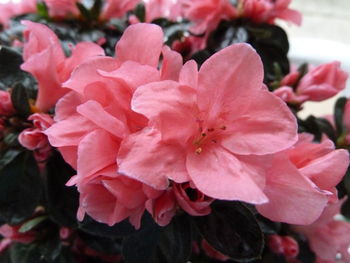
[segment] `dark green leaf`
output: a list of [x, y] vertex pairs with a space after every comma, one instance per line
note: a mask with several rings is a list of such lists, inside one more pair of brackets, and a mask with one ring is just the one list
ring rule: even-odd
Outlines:
[[334, 117], [338, 136], [341, 136], [345, 131], [344, 132], [343, 118], [345, 105], [347, 101], [347, 98], [343, 97], [338, 99], [335, 105], [334, 112]]
[[113, 238], [109, 238], [96, 236], [86, 233], [83, 232], [79, 233], [79, 237], [83, 240], [86, 245], [95, 250], [104, 254], [112, 255], [115, 254], [120, 254], [121, 252], [121, 240]]
[[97, 20], [99, 17], [102, 9], [103, 3], [103, 1], [101, 0], [95, 0], [93, 7], [91, 9], [91, 16], [93, 20]]
[[49, 18], [49, 11], [47, 5], [46, 6], [45, 2], [39, 2], [41, 3], [37, 3], [37, 12], [40, 17], [47, 19]]
[[34, 210], [39, 203], [41, 192], [42, 182], [36, 162], [31, 152], [23, 152], [17, 156], [14, 160], [4, 167], [0, 172], [0, 218], [11, 224], [17, 224], [31, 216]]
[[146, 18], [146, 16], [145, 5], [143, 3], [139, 3], [136, 7], [134, 12], [136, 16], [139, 20], [141, 22], [145, 22]]
[[56, 151], [54, 151], [46, 166], [46, 180], [45, 185], [47, 205], [50, 217], [56, 222], [61, 225], [69, 227], [77, 227], [77, 222], [76, 215], [79, 203], [79, 195], [75, 187], [68, 187], [65, 185], [72, 176], [76, 174], [75, 170], [70, 167], [63, 159], [61, 155]]
[[12, 263], [49, 263], [42, 256], [39, 247], [35, 244], [33, 243], [29, 244], [15, 243], [11, 246], [10, 251], [10, 255]]
[[125, 220], [113, 226], [109, 226], [105, 224], [97, 222], [90, 217], [86, 215], [83, 221], [79, 223], [79, 229], [87, 233], [98, 236], [103, 237], [115, 238], [122, 237], [129, 235], [137, 231], [135, 229], [128, 221], [129, 220]]
[[191, 250], [191, 232], [190, 223], [186, 216], [180, 216], [172, 219], [172, 222], [167, 226], [163, 228], [154, 223], [153, 225], [143, 229], [132, 235], [124, 239], [123, 244], [123, 256], [126, 263], [185, 263], [190, 256]]
[[41, 217], [37, 217], [30, 220], [21, 225], [20, 229], [19, 230], [20, 233], [24, 233], [33, 229], [38, 226], [41, 222], [45, 221], [48, 217], [46, 216], [39, 216]]
[[208, 216], [198, 217], [194, 217], [194, 221], [199, 231], [203, 237], [213, 248], [237, 261], [248, 261], [260, 258], [264, 247], [264, 236], [255, 217], [249, 209], [244, 205], [238, 202], [215, 202], [212, 206], [212, 212]]
[[88, 21], [91, 21], [92, 20], [92, 16], [91, 15], [90, 10], [87, 9], [83, 4], [78, 2], [77, 4], [76, 2], [77, 7], [79, 10], [82, 17]]
[[23, 62], [22, 55], [18, 52], [13, 49], [8, 47], [2, 46], [0, 49], [0, 88], [3, 89], [10, 87], [12, 87], [15, 83], [19, 82], [27, 84], [29, 83], [31, 84], [33, 83], [32, 78], [29, 74], [21, 70], [20, 66]]
[[31, 114], [31, 112], [29, 102], [29, 98], [26, 91], [25, 87], [22, 84], [18, 83], [13, 87], [11, 94], [11, 97], [12, 103], [18, 114], [26, 118], [27, 117]]
[[22, 151], [18, 150], [10, 149], [4, 154], [0, 160], [0, 170], [4, 168], [4, 167], [15, 159]]

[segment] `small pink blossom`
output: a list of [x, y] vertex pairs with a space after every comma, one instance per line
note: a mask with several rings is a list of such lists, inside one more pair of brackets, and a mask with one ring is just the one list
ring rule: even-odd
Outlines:
[[302, 21], [302, 16], [298, 11], [290, 9], [289, 6], [292, 0], [275, 0], [277, 1], [271, 0], [240, 0], [241, 2], [242, 8], [241, 12], [243, 17], [249, 18], [253, 21], [257, 23], [269, 23], [273, 24], [276, 18], [282, 19], [300, 26]]
[[[329, 204], [319, 219], [309, 226], [294, 226], [293, 229], [302, 234], [307, 238], [311, 248], [316, 255], [318, 263], [323, 263], [344, 262], [342, 263], [350, 262], [350, 255], [348, 251], [350, 244], [350, 223], [334, 219], [335, 216], [340, 213], [341, 206], [345, 200], [333, 204]], [[341, 254], [341, 260], [336, 260], [338, 254]]]
[[189, 214], [193, 216], [202, 216], [210, 214], [211, 210], [210, 205], [213, 201], [213, 199], [205, 196], [204, 194], [199, 191], [192, 185], [188, 182], [189, 183], [177, 184], [173, 184], [173, 188], [178, 205], [185, 211]]
[[166, 18], [170, 20], [175, 21], [182, 16], [182, 1], [184, 0], [147, 0], [146, 2], [145, 0], [146, 18], [146, 22], [151, 22], [156, 19], [161, 18]]
[[0, 252], [4, 251], [9, 245], [14, 242], [25, 243], [31, 243], [34, 239], [35, 241], [35, 233], [31, 231], [29, 231], [25, 233], [20, 233], [19, 230], [21, 226], [11, 226], [7, 224], [0, 226], [0, 235], [4, 237], [3, 238], [0, 243]]
[[274, 156], [273, 163], [267, 174], [268, 174], [264, 191], [270, 201], [268, 203], [257, 206], [257, 210], [266, 217], [274, 221], [283, 222], [294, 224], [309, 224], [315, 221], [321, 214], [328, 202], [333, 202], [337, 200], [337, 193], [336, 186], [342, 179], [349, 164], [349, 155], [347, 151], [343, 150], [335, 150], [334, 145], [329, 139], [325, 139], [320, 143], [312, 143], [313, 136], [308, 134], [301, 134], [297, 143], [289, 149]]
[[22, 69], [32, 74], [38, 81], [39, 87], [37, 100], [35, 106], [40, 110], [44, 112], [48, 111], [57, 101], [60, 98], [70, 90], [61, 87], [62, 83], [68, 79], [71, 73], [77, 65], [95, 56], [104, 55], [103, 49], [96, 44], [87, 42], [81, 42], [73, 49], [71, 57], [66, 58], [57, 36], [45, 25], [28, 21], [21, 21], [26, 27], [24, 34], [26, 41], [24, 45], [23, 56], [25, 62], [21, 66]]
[[11, 97], [10, 93], [6, 91], [0, 90], [0, 115], [7, 116], [11, 115], [15, 113], [15, 110], [12, 104]]
[[4, 27], [8, 27], [9, 24], [9, 20], [13, 17], [29, 13], [35, 13], [37, 10], [37, 1], [35, 0], [24, 0], [26, 1], [22, 1], [15, 3], [11, 1], [7, 3], [4, 3], [0, 4], [0, 22]]
[[141, 0], [107, 0], [103, 10], [102, 17], [104, 19], [119, 18], [123, 16], [129, 11], [135, 8], [136, 6]]
[[29, 128], [22, 131], [18, 138], [19, 141], [22, 146], [30, 150], [35, 150], [41, 148], [42, 148], [48, 144], [47, 137], [41, 130]]
[[268, 245], [272, 252], [278, 254], [283, 254], [287, 260], [288, 262], [298, 256], [299, 252], [299, 246], [296, 240], [293, 238], [289, 236], [270, 235], [268, 238]]
[[79, 14], [79, 11], [76, 5], [76, 3], [80, 1], [78, 0], [44, 0], [44, 1], [47, 6], [49, 10], [49, 15], [52, 17], [63, 18], [68, 16], [73, 15], [75, 16]]
[[237, 17], [237, 11], [233, 5], [231, 4], [229, 0], [193, 0], [191, 1], [184, 1], [184, 14], [185, 18], [189, 19], [193, 24], [190, 30], [195, 34], [199, 34], [206, 33], [207, 36], [211, 32], [216, 29], [221, 20], [229, 20], [233, 19]]

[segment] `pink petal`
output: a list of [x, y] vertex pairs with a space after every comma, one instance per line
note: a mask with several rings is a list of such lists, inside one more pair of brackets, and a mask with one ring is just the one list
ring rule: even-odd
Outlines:
[[337, 185], [341, 180], [344, 176], [349, 165], [349, 153], [345, 150], [341, 149], [330, 152], [326, 155], [321, 157], [314, 160], [306, 166], [300, 169], [301, 173], [309, 178], [320, 188], [325, 190], [329, 190]]
[[266, 185], [264, 192], [269, 199], [268, 203], [257, 206], [256, 207], [259, 212], [266, 217], [274, 221], [292, 224], [301, 224], [306, 225], [315, 221], [321, 214], [328, 201], [328, 196], [317, 190], [314, 184], [300, 173], [293, 164], [291, 164], [286, 155], [281, 154], [275, 157], [272, 168], [268, 171], [268, 175]]
[[61, 73], [63, 75], [62, 77], [62, 81], [66, 81], [68, 79], [75, 68], [77, 66], [89, 59], [97, 56], [101, 56], [105, 55], [104, 50], [98, 45], [94, 43], [88, 42], [81, 42], [76, 45], [72, 51], [72, 55], [68, 58], [66, 59], [64, 64], [64, 68]]
[[127, 61], [120, 66], [117, 70], [110, 72], [98, 71], [102, 76], [125, 82], [130, 91], [134, 91], [140, 86], [151, 82], [160, 81], [160, 76], [158, 71], [156, 68], [145, 65], [140, 65], [139, 63], [131, 61]]
[[104, 109], [97, 101], [90, 100], [77, 107], [77, 112], [101, 128], [104, 129], [117, 137], [121, 138], [125, 135], [127, 127], [126, 128], [124, 123], [107, 112]]
[[55, 147], [72, 146], [77, 146], [82, 139], [90, 132], [97, 128], [98, 128], [95, 124], [88, 120], [84, 117], [78, 114], [74, 114], [68, 119], [56, 123], [44, 132], [48, 137], [50, 144]]
[[188, 175], [185, 166], [184, 154], [182, 149], [174, 145], [166, 144], [161, 141], [161, 135], [155, 130], [145, 129], [140, 132], [132, 134], [123, 141], [118, 154], [117, 161], [120, 173], [144, 183], [156, 189], [161, 190], [165, 189], [169, 186], [168, 178], [178, 183], [188, 181]]
[[78, 165], [77, 169], [80, 180], [87, 180], [88, 177], [101, 170], [111, 165], [116, 164], [116, 158], [119, 147], [119, 142], [114, 138], [107, 132], [101, 129], [98, 129], [91, 132], [86, 136], [82, 140], [79, 145], [78, 150]]
[[193, 88], [197, 88], [198, 82], [198, 67], [197, 63], [193, 60], [189, 60], [191, 61], [186, 62], [184, 66], [182, 67], [179, 78], [179, 82], [184, 85], [186, 85]]
[[127, 28], [121, 38], [118, 42], [116, 46], [116, 56], [120, 62], [130, 61], [134, 61], [144, 65], [149, 65], [153, 67], [157, 67], [163, 44], [163, 34], [162, 30], [159, 26], [152, 24], [146, 24], [141, 23], [132, 25]]
[[301, 26], [302, 22], [302, 14], [299, 12], [295, 10], [289, 9], [287, 9], [282, 12], [278, 14], [278, 18], [286, 20], [286, 21], [294, 23], [296, 25]]
[[161, 79], [164, 80], [171, 80], [178, 81], [180, 72], [183, 64], [183, 60], [181, 55], [180, 54], [176, 52], [171, 50], [168, 46], [164, 46], [162, 51], [163, 57], [162, 65], [161, 70]]
[[59, 100], [56, 105], [55, 112], [54, 120], [57, 122], [70, 118], [72, 115], [76, 114], [76, 107], [84, 102], [83, 97], [77, 93], [73, 91], [68, 93]]
[[[166, 141], [175, 140], [182, 145], [186, 144], [188, 139], [192, 136], [194, 131], [197, 131], [198, 127], [196, 124], [195, 93], [193, 89], [189, 87], [180, 85], [176, 82], [170, 81], [164, 81], [153, 83], [138, 88], [134, 94], [132, 101], [132, 108], [133, 110], [146, 116], [152, 123], [158, 127], [162, 135], [162, 140]], [[178, 127], [183, 127], [180, 129], [176, 128]]]
[[52, 47], [55, 52], [52, 55], [51, 61], [55, 61], [56, 65], [62, 62], [65, 58], [61, 45], [58, 38], [54, 32], [44, 24], [34, 22], [26, 20], [22, 20], [21, 23], [26, 26], [24, 33], [25, 38], [29, 41], [24, 45], [23, 56], [24, 60], [26, 61], [31, 57], [44, 51], [51, 47]]
[[124, 176], [120, 176], [116, 178], [109, 180], [103, 180], [103, 185], [117, 198], [118, 202], [119, 202], [129, 209], [134, 209], [144, 205], [147, 199], [146, 195], [143, 192], [142, 188], [142, 184], [139, 182], [129, 178], [125, 178], [130, 181], [134, 183], [133, 184], [138, 186], [137, 188], [133, 187], [133, 188], [129, 187], [128, 185], [123, 183], [123, 180], [120, 178]]
[[295, 117], [283, 101], [278, 98], [268, 91], [261, 90], [245, 101], [243, 99], [235, 105], [233, 104], [228, 116], [230, 119], [228, 123], [232, 123], [232, 127], [228, 127], [230, 134], [223, 138], [221, 144], [226, 148], [235, 153], [244, 155], [251, 154], [262, 155], [274, 153], [291, 147], [297, 140], [297, 125]]
[[29, 58], [26, 62], [21, 65], [21, 69], [30, 73], [38, 80], [39, 86], [38, 96], [36, 101], [36, 105], [41, 111], [45, 112], [49, 110], [63, 95], [69, 91], [69, 90], [62, 88], [57, 71], [57, 61], [54, 60], [54, 58], [56, 51], [53, 47], [50, 47], [45, 50]]
[[107, 82], [108, 85], [108, 79], [103, 78], [98, 72], [98, 70], [108, 71], [112, 71], [118, 68], [119, 66], [118, 62], [114, 59], [109, 57], [97, 57], [87, 61], [76, 67], [72, 74], [70, 79], [63, 84], [64, 87], [68, 88], [77, 92], [83, 95], [85, 89], [87, 85], [101, 82], [103, 83]]
[[267, 202], [268, 200], [262, 190], [254, 181], [251, 177], [248, 170], [246, 170], [243, 163], [232, 154], [223, 148], [217, 145], [205, 148], [200, 154], [196, 154], [195, 151], [188, 153], [186, 162], [186, 166], [190, 177], [195, 185], [201, 192], [210, 197], [218, 199], [242, 201], [254, 204], [261, 204]]
[[214, 121], [220, 113], [229, 111], [233, 108], [237, 107], [235, 104], [237, 100], [245, 99], [260, 90], [261, 90], [263, 78], [263, 66], [259, 56], [248, 44], [235, 44], [224, 49], [218, 52], [208, 59], [202, 66], [199, 73], [198, 96], [198, 104], [201, 111], [209, 112], [208, 115], [209, 122]]

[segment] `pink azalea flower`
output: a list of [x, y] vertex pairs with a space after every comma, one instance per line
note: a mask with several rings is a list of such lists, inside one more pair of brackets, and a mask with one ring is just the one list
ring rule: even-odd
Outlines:
[[0, 4], [0, 22], [4, 27], [8, 27], [9, 21], [11, 18], [17, 16], [29, 13], [35, 13], [37, 10], [37, 1], [35, 0], [27, 0], [16, 3], [11, 1], [11, 2]]
[[70, 90], [61, 87], [61, 84], [69, 78], [71, 73], [76, 66], [92, 57], [104, 55], [103, 49], [94, 43], [84, 42], [78, 44], [72, 51], [71, 57], [67, 58], [65, 56], [63, 50], [57, 37], [49, 28], [42, 24], [28, 21], [21, 22], [28, 28], [24, 31], [24, 35], [27, 41], [24, 46], [23, 54], [24, 62], [21, 67], [24, 70], [32, 74], [37, 80], [39, 84], [38, 96], [35, 106], [40, 110], [44, 112], [48, 111], [57, 101], [60, 98]]
[[283, 78], [281, 82], [281, 87], [274, 91], [274, 94], [278, 96], [287, 102], [295, 104], [301, 104], [307, 101], [322, 101], [334, 96], [344, 89], [349, 75], [340, 68], [340, 63], [335, 61], [331, 63], [321, 65], [317, 67], [310, 67], [309, 72], [298, 81], [301, 74], [295, 70]]
[[33, 128], [28, 128], [22, 131], [19, 136], [18, 139], [21, 145], [26, 148], [30, 150], [36, 150], [40, 149], [47, 148], [49, 145], [47, 137], [44, 133], [44, 131], [50, 127], [53, 123], [52, 119], [49, 115], [36, 113], [36, 114], [31, 115], [28, 119], [28, 120], [33, 122]]
[[12, 104], [11, 97], [10, 93], [6, 91], [0, 90], [0, 115], [6, 116], [13, 115], [11, 114], [15, 113], [15, 109], [14, 109]]
[[[98, 221], [112, 225], [128, 218], [135, 227], [139, 227], [141, 218], [145, 210], [147, 201], [159, 198], [163, 191], [157, 191], [138, 181], [119, 174], [116, 160], [122, 138], [147, 126], [147, 118], [131, 110], [130, 102], [134, 91], [140, 86], [164, 78], [178, 78], [179, 73], [182, 63], [180, 55], [163, 46], [163, 34], [161, 28], [155, 25], [136, 24], [127, 28], [116, 47], [116, 58], [104, 57], [92, 59], [78, 66], [73, 73], [71, 77], [63, 86], [72, 91], [64, 96], [58, 103], [56, 107], [55, 124], [46, 131], [51, 145], [58, 147], [67, 162], [77, 170], [77, 175], [70, 180], [69, 185], [77, 185], [80, 195], [80, 207], [78, 216], [81, 220], [86, 212]], [[158, 69], [159, 59], [163, 49], [163, 61], [161, 69]], [[163, 209], [157, 209], [156, 217], [161, 217]]]
[[14, 242], [25, 243], [31, 243], [35, 238], [35, 233], [31, 231], [29, 231], [25, 233], [21, 233], [19, 232], [20, 226], [11, 226], [7, 224], [5, 224], [0, 227], [0, 234], [3, 238], [0, 243], [0, 253], [2, 252], [9, 246]]
[[146, 22], [151, 22], [156, 19], [161, 18], [166, 18], [170, 20], [175, 21], [182, 16], [182, 1], [184, 0], [144, 0], [145, 4], [146, 12]]
[[257, 23], [269, 23], [273, 24], [276, 18], [282, 19], [300, 26], [302, 21], [302, 16], [298, 11], [290, 9], [289, 6], [292, 0], [275, 0], [277, 1], [269, 0], [240, 0], [242, 8], [241, 12], [243, 17], [246, 17]]
[[70, 15], [74, 15], [75, 16], [79, 14], [79, 11], [76, 5], [76, 3], [80, 1], [78, 0], [44, 0], [44, 1], [47, 6], [49, 10], [49, 14], [52, 18], [53, 17], [63, 18]]
[[107, 0], [107, 2], [104, 7], [103, 13], [101, 14], [102, 18], [107, 20], [113, 18], [119, 18], [123, 16], [129, 11], [135, 8], [136, 6], [141, 0]]
[[288, 148], [297, 140], [295, 117], [282, 101], [262, 87], [263, 67], [260, 58], [248, 44], [237, 44], [224, 49], [211, 57], [204, 63], [198, 73], [196, 64], [193, 60], [186, 63], [180, 73], [179, 81], [162, 81], [142, 86], [135, 91], [132, 102], [132, 110], [145, 115], [149, 120], [149, 127], [130, 135], [122, 141], [117, 160], [119, 167], [119, 172], [159, 190], [168, 189], [170, 179], [177, 183], [192, 181], [195, 187], [205, 195], [217, 199], [238, 200], [255, 204], [261, 204], [269, 201], [264, 193], [266, 165], [267, 161], [265, 156]]
[[343, 150], [334, 150], [334, 145], [330, 140], [325, 139], [319, 144], [312, 142], [314, 136], [307, 134], [300, 134], [299, 140], [295, 146], [274, 156], [273, 163], [267, 174], [266, 186], [264, 192], [270, 201], [268, 203], [257, 206], [257, 210], [266, 217], [274, 221], [290, 223], [291, 224], [309, 224], [315, 221], [321, 214], [328, 202], [333, 202], [337, 200], [337, 194], [336, 185], [340, 182], [344, 175], [349, 164], [349, 155], [347, 151]]
[[[320, 218], [312, 224], [308, 226], [294, 226], [293, 229], [298, 232], [304, 235], [308, 240], [311, 248], [317, 257], [317, 262], [320, 263], [350, 262], [350, 255], [348, 251], [350, 244], [350, 223], [338, 220], [334, 218], [340, 211], [341, 206], [345, 200], [330, 204], [327, 207]], [[341, 259], [336, 260], [339, 253], [341, 255]]]
[[184, 14], [185, 18], [189, 19], [193, 24], [191, 31], [196, 34], [206, 33], [207, 35], [211, 32], [217, 27], [221, 20], [229, 20], [233, 19], [237, 16], [237, 12], [233, 5], [231, 4], [229, 0], [184, 0]]

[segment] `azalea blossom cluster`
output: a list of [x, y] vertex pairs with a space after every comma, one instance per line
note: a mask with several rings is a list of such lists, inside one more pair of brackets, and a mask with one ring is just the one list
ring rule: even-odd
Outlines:
[[[266, 80], [266, 63], [252, 45], [244, 43], [226, 45], [200, 63], [190, 57], [197, 51], [206, 48], [208, 38], [223, 21], [248, 21], [254, 24], [274, 25], [276, 19], [283, 19], [299, 25], [302, 19], [298, 12], [289, 8], [290, 0], [239, 0], [234, 3], [228, 0], [144, 1], [144, 21], [151, 22], [159, 18], [166, 18], [172, 23], [190, 21], [189, 31], [168, 46], [166, 30], [156, 24], [142, 23], [141, 17], [130, 13], [140, 1], [110, 1], [104, 2], [98, 19], [102, 21], [124, 17], [131, 25], [125, 28], [115, 45], [114, 56], [107, 56], [102, 44], [85, 40], [64, 50], [58, 35], [46, 25], [23, 19], [23, 61], [20, 65], [21, 74], [28, 73], [37, 83], [36, 96], [31, 96], [16, 86], [0, 91], [0, 153], [15, 149], [15, 157], [9, 157], [9, 164], [24, 149], [32, 152], [42, 177], [47, 181], [49, 170], [58, 151], [68, 165], [64, 171], [73, 169], [75, 174], [66, 181], [66, 188], [77, 189], [79, 201], [76, 213], [77, 225], [59, 225], [59, 241], [77, 254], [85, 254], [109, 262], [123, 262], [120, 255], [103, 256], [96, 247], [90, 248], [80, 236], [85, 220], [92, 220], [112, 228], [123, 224], [127, 221], [142, 234], [145, 217], [150, 214], [153, 223], [167, 231], [183, 217], [208, 219], [216, 213], [216, 204], [226, 203], [239, 204], [235, 211], [253, 214], [271, 222], [286, 223], [288, 230], [267, 232], [267, 246], [270, 252], [288, 262], [299, 262], [300, 240], [306, 240], [314, 254], [316, 262], [350, 262], [350, 225], [340, 214], [347, 201], [347, 187], [344, 177], [349, 167], [350, 129], [350, 102], [346, 100], [341, 102], [335, 118], [326, 118], [328, 132], [312, 130], [318, 122], [309, 125], [299, 118], [297, 112], [306, 101], [321, 101], [334, 96], [344, 90], [348, 76], [341, 68], [339, 62], [294, 68], [273, 82]], [[13, 221], [0, 227], [0, 233], [4, 238], [0, 244], [0, 251], [4, 251], [14, 242], [26, 244], [36, 242], [35, 227], [49, 220], [45, 209], [39, 206], [32, 212], [30, 221]], [[209, 257], [222, 261], [228, 260], [232, 254], [215, 243], [211, 237], [201, 233], [202, 237], [193, 242], [193, 254], [200, 254], [202, 250]], [[61, 20], [80, 16], [79, 1], [61, 1], [45, 0], [45, 4], [51, 17]], [[4, 4], [10, 11], [6, 17], [0, 12], [1, 23], [6, 27], [10, 16], [36, 12], [36, 1]], [[27, 108], [18, 104], [19, 92], [27, 96], [23, 102]], [[33, 228], [31, 219], [41, 218]], [[91, 229], [84, 234], [93, 235]], [[10, 143], [11, 136], [17, 137]]]

